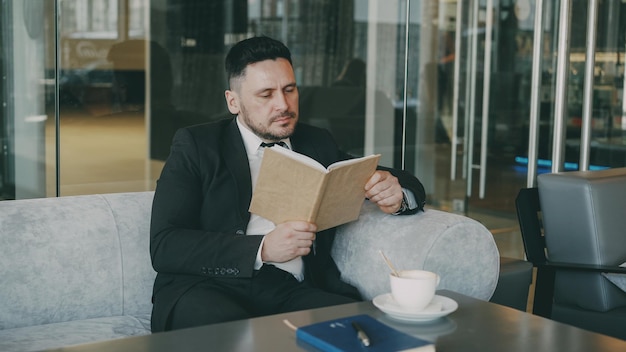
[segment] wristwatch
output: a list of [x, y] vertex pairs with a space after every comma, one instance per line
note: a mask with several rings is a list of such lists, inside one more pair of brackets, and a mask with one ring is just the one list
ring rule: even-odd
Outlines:
[[402, 198], [401, 205], [398, 211], [397, 211], [391, 214], [396, 215], [400, 214], [409, 209], [408, 203], [406, 197], [406, 196], [403, 191], [403, 196]]

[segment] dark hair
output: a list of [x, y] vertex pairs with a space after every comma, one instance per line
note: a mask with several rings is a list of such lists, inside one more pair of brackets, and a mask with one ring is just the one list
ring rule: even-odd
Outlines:
[[291, 54], [288, 48], [281, 42], [266, 36], [259, 36], [243, 40], [234, 45], [229, 51], [225, 59], [225, 68], [228, 81], [236, 77], [242, 76], [245, 72], [245, 68], [250, 64], [267, 60], [275, 60], [278, 58], [284, 58], [292, 65]]

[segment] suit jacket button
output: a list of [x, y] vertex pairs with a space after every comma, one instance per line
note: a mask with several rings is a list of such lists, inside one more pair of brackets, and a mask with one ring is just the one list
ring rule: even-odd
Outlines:
[[208, 273], [208, 268], [204, 267], [201, 268], [201, 273], [205, 275], [209, 274]]
[[236, 235], [243, 235], [246, 233], [242, 230], [240, 229], [236, 231]]

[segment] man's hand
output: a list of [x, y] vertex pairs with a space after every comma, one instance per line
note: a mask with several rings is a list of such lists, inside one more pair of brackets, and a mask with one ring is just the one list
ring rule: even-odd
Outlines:
[[278, 224], [275, 229], [266, 235], [263, 244], [261, 251], [261, 259], [264, 261], [281, 263], [288, 261], [300, 256], [305, 256], [311, 251], [311, 247], [315, 238], [317, 229], [316, 225], [302, 221], [291, 221]]
[[387, 171], [377, 170], [370, 178], [365, 186], [366, 196], [369, 200], [377, 204], [377, 205], [383, 212], [391, 214], [399, 210], [402, 204], [403, 195], [402, 188], [397, 178]]

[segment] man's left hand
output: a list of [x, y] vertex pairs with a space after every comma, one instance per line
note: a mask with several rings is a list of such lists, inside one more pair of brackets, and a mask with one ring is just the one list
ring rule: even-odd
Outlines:
[[402, 188], [397, 178], [387, 171], [377, 170], [370, 178], [365, 186], [366, 196], [369, 200], [377, 204], [377, 205], [383, 212], [391, 214], [398, 211], [402, 205], [403, 195]]

